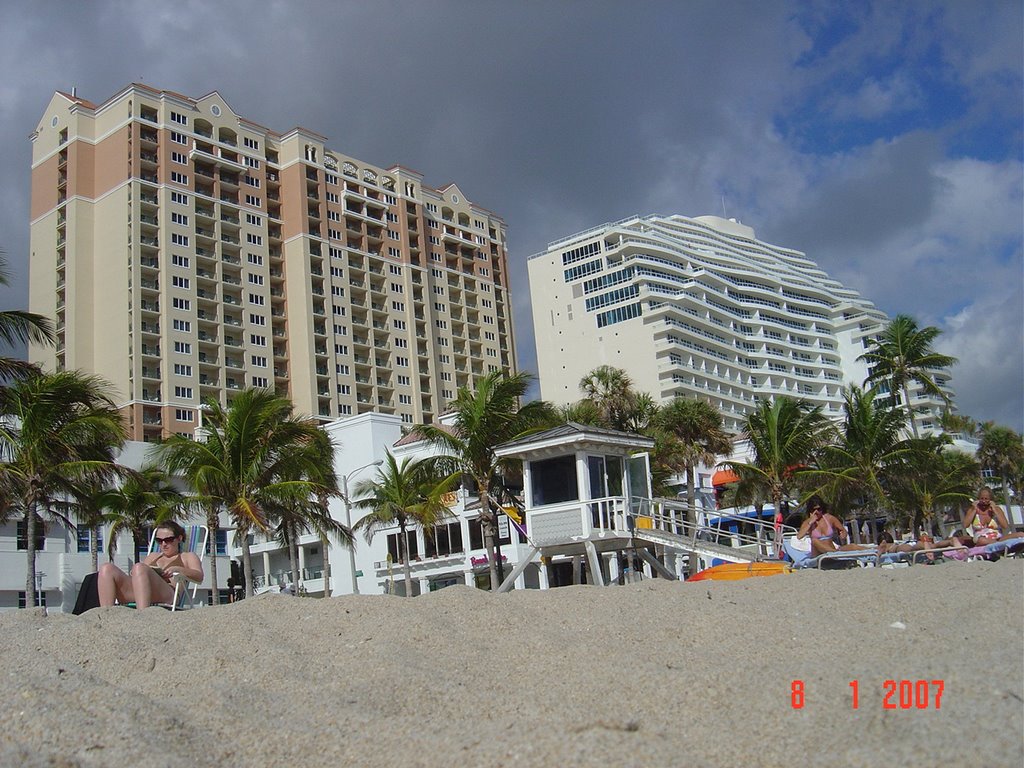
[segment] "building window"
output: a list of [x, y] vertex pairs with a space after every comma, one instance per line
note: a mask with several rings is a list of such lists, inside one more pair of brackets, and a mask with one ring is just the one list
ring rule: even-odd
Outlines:
[[189, 236], [183, 235], [176, 233], [172, 233], [171, 238], [171, 244], [176, 245], [187, 247], [189, 246]]
[[94, 538], [96, 540], [96, 552], [102, 552], [103, 546], [102, 528], [90, 528], [80, 524], [77, 528], [77, 553], [87, 553], [91, 551], [90, 544]]
[[190, 281], [189, 278], [183, 277], [176, 275], [172, 275], [172, 286], [178, 288], [185, 289], [189, 289], [190, 285]]
[[174, 344], [174, 352], [182, 354], [191, 354], [192, 350], [191, 343], [187, 342], [175, 341]]
[[174, 366], [174, 374], [182, 376], [192, 376], [192, 366], [184, 364], [179, 364], [175, 363]]
[[[47, 607], [46, 593], [42, 590], [37, 590], [36, 595], [36, 607]], [[27, 593], [23, 591], [18, 591], [18, 608], [23, 609], [27, 607]]]
[[187, 268], [190, 266], [190, 261], [189, 257], [184, 256], [177, 254], [172, 254], [171, 261], [172, 261], [172, 265], [180, 267]]
[[[37, 514], [35, 524], [35, 547], [37, 551], [43, 551], [45, 548], [45, 526], [43, 520]], [[17, 550], [22, 551], [27, 550], [27, 544], [26, 521], [23, 519], [16, 522], [16, 530]]]
[[172, 142], [184, 145], [187, 145], [188, 141], [185, 135], [179, 132], [171, 131], [170, 134], [170, 138]]
[[175, 318], [172, 321], [172, 326], [175, 331], [191, 332], [191, 321], [188, 321]]
[[194, 411], [190, 409], [176, 409], [175, 412], [176, 420], [180, 422], [194, 422]]
[[175, 397], [181, 399], [193, 399], [193, 387], [187, 387], [175, 386], [174, 390], [175, 392]]
[[172, 307], [175, 309], [186, 310], [190, 310], [191, 306], [190, 300], [176, 297], [172, 297]]
[[188, 117], [174, 111], [170, 111], [170, 120], [175, 123], [183, 125], [188, 125]]
[[183, 185], [188, 185], [188, 175], [176, 172], [171, 172], [171, 181]]
[[171, 191], [170, 199], [172, 203], [185, 205], [189, 205], [189, 197], [187, 194], [175, 191]]

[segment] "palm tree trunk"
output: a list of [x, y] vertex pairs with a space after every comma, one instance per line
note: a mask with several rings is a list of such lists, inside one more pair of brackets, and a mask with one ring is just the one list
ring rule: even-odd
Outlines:
[[[782, 515], [782, 493], [773, 489], [772, 497], [774, 508], [774, 515], [777, 522]], [[782, 524], [777, 524], [774, 531], [774, 544], [777, 558], [783, 550], [783, 545]]]
[[406, 525], [403, 519], [400, 523], [399, 552], [403, 564], [405, 591], [405, 597], [412, 597], [412, 588], [411, 567], [408, 548]]
[[100, 526], [95, 526], [91, 529], [90, 536], [90, 551], [92, 572], [94, 573], [98, 572], [98, 534], [100, 530]]
[[133, 529], [132, 531], [133, 545], [133, 562], [136, 563], [140, 562], [140, 551], [142, 551], [146, 544], [141, 531]]
[[[246, 584], [246, 598], [252, 598], [254, 595], [251, 554], [246, 530], [240, 528], [238, 532], [241, 536], [241, 541], [243, 561], [243, 572]], [[216, 595], [216, 587], [214, 591]]]
[[35, 607], [37, 602], [35, 573], [36, 569], [36, 542], [35, 538], [36, 518], [36, 503], [31, 503], [28, 507], [25, 527], [27, 540], [26, 545], [27, 572], [26, 579], [26, 598], [25, 607]]
[[489, 483], [478, 481], [478, 488], [481, 506], [481, 522], [488, 559], [488, 565], [492, 591], [496, 593], [500, 585], [497, 567], [497, 553], [495, 545], [496, 537], [496, 531], [495, 518], [491, 509], [489, 493]]
[[323, 562], [322, 569], [322, 574], [324, 589], [324, 598], [331, 598], [330, 566], [329, 555], [328, 549], [329, 543], [326, 536], [321, 536], [321, 542], [322, 558]]
[[[686, 493], [687, 503], [686, 507], [687, 521], [691, 526], [691, 530], [695, 536], [697, 519], [696, 514], [695, 469], [692, 465], [687, 464], [685, 468], [686, 478]], [[688, 577], [697, 573], [698, 567], [698, 554], [694, 551], [689, 552], [688, 573]]]
[[[211, 605], [219, 605], [219, 595], [217, 573], [217, 551], [216, 536], [219, 525], [219, 516], [217, 507], [212, 505], [207, 511], [207, 519], [206, 521], [210, 539], [210, 552], [209, 556], [211, 580], [212, 587], [211, 594]], [[203, 553], [196, 553], [201, 557]], [[251, 577], [247, 589], [251, 584]]]
[[296, 533], [294, 525], [288, 524], [288, 547], [289, 559], [294, 595], [298, 595], [299, 579], [297, 548], [297, 542], [295, 536]]
[[915, 439], [919, 439], [919, 435], [913, 410], [910, 403], [910, 399], [909, 390], [905, 382], [902, 386], [902, 391], [910, 422], [912, 434]]

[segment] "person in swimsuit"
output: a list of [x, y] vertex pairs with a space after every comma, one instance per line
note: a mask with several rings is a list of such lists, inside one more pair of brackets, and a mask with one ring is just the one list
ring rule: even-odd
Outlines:
[[1024, 533], [1014, 532], [1011, 527], [1002, 509], [993, 502], [993, 495], [990, 488], [986, 486], [979, 491], [978, 498], [965, 512], [962, 519], [963, 527], [976, 546], [982, 546], [999, 541], [1024, 537]]
[[155, 603], [168, 603], [173, 600], [174, 588], [169, 582], [175, 574], [182, 574], [193, 581], [202, 581], [204, 574], [202, 563], [197, 554], [180, 551], [186, 534], [180, 523], [172, 521], [157, 526], [155, 537], [160, 551], [149, 555], [142, 561], [133, 565], [129, 575], [112, 563], [106, 563], [100, 567], [97, 578], [97, 588], [100, 606], [111, 606], [118, 602], [123, 604], [135, 601], [136, 608], [143, 609]]
[[872, 548], [848, 543], [848, 534], [842, 522], [828, 511], [824, 501], [817, 495], [812, 495], [806, 503], [807, 516], [798, 530], [797, 537], [801, 539], [810, 536], [812, 545], [811, 556], [815, 556], [838, 551], [847, 551]]

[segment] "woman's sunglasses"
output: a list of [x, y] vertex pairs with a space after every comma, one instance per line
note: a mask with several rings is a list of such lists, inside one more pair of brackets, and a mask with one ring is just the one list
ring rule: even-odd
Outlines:
[[156, 542], [161, 545], [165, 544], [169, 544], [177, 540], [177, 536], [172, 535], [167, 537], [155, 537]]

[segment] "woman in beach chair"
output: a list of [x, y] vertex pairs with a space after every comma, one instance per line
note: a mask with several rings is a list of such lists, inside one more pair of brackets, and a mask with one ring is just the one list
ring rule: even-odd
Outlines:
[[964, 528], [976, 546], [984, 546], [1001, 541], [1024, 538], [1024, 533], [1014, 532], [1009, 524], [1005, 514], [1001, 508], [993, 502], [993, 495], [991, 489], [985, 485], [979, 492], [978, 498], [965, 512], [962, 519]]
[[100, 606], [111, 606], [118, 602], [122, 604], [134, 602], [137, 608], [143, 609], [153, 604], [172, 603], [176, 591], [170, 581], [178, 574], [198, 583], [204, 578], [202, 562], [195, 553], [181, 551], [185, 535], [184, 529], [179, 523], [172, 521], [157, 526], [154, 537], [159, 546], [159, 551], [150, 554], [141, 562], [134, 564], [129, 575], [112, 563], [107, 563], [100, 567], [97, 579]]
[[806, 503], [807, 516], [797, 532], [797, 538], [802, 539], [809, 536], [811, 540], [811, 557], [842, 551], [874, 550], [874, 547], [868, 547], [849, 543], [847, 531], [840, 520], [828, 512], [824, 501], [817, 495], [812, 495]]

